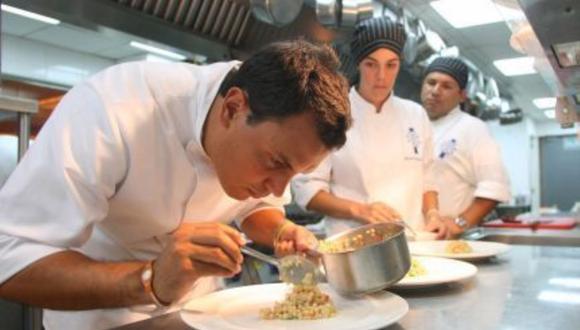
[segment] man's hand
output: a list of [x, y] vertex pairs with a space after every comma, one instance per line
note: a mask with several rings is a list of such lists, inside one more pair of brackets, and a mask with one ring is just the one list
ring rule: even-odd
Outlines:
[[402, 220], [401, 216], [396, 210], [384, 203], [380, 202], [375, 202], [367, 204], [358, 203], [353, 206], [351, 212], [354, 220], [356, 220], [364, 224]]
[[300, 253], [307, 253], [312, 251], [316, 248], [318, 243], [316, 238], [313, 233], [306, 229], [305, 227], [294, 224], [288, 221], [281, 229], [279, 234], [277, 235], [278, 240], [274, 242], [275, 254], [279, 257], [291, 254]]
[[184, 223], [172, 234], [170, 240], [154, 263], [153, 292], [163, 302], [168, 303], [176, 301], [185, 295], [191, 288], [195, 281], [204, 276], [219, 276], [230, 277], [240, 272], [243, 258], [239, 247], [245, 243], [239, 232], [229, 226], [218, 223]]
[[425, 230], [429, 232], [433, 232], [437, 234], [437, 239], [445, 239], [448, 234], [448, 227], [439, 214], [437, 210], [431, 210], [425, 215], [426, 219], [426, 223]]
[[455, 223], [454, 218], [448, 217], [443, 217], [443, 219], [442, 219], [445, 224], [447, 228], [446, 240], [447, 239], [454, 239], [460, 236], [464, 231], [464, 229], [459, 226]]

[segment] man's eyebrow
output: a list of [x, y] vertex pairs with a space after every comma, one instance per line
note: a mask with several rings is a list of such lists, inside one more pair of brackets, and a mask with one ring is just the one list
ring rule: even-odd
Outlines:
[[[386, 60], [387, 63], [400, 62], [400, 59], [398, 58], [390, 58]], [[365, 59], [368, 59], [378, 63], [379, 62], [380, 62], [379, 60], [374, 58], [375, 57], [369, 56]]]
[[288, 158], [284, 155], [284, 154], [280, 153], [278, 155], [279, 160], [283, 163], [284, 167], [285, 167], [294, 171], [294, 169]]

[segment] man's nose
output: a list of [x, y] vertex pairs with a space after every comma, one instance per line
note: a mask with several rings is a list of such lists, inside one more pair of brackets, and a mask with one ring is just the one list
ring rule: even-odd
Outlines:
[[273, 194], [278, 197], [282, 196], [289, 182], [292, 177], [292, 175], [286, 174], [278, 174], [270, 177], [266, 182], [266, 186], [269, 191]]
[[379, 66], [379, 68], [377, 74], [377, 78], [380, 80], [384, 80], [386, 76], [386, 70], [383, 66]]
[[438, 95], [440, 92], [440, 88], [441, 88], [439, 84], [435, 84], [435, 86], [434, 84], [431, 90], [432, 94]]

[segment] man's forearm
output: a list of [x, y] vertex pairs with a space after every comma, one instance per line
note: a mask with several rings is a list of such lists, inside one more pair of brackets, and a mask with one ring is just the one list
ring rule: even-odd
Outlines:
[[464, 218], [468, 222], [470, 227], [478, 225], [487, 214], [493, 210], [498, 203], [497, 201], [489, 199], [476, 197], [471, 204], [460, 216]]
[[282, 211], [275, 209], [263, 209], [265, 210], [260, 210], [252, 214], [243, 221], [242, 226], [242, 230], [251, 240], [260, 245], [273, 247], [273, 243], [276, 235], [283, 224], [287, 221]]
[[337, 197], [328, 192], [324, 191], [319, 191], [311, 200], [306, 207], [310, 210], [324, 214], [332, 217], [339, 218], [348, 219], [353, 217], [353, 210], [357, 205], [355, 204], [359, 204], [353, 201]]
[[33, 263], [0, 285], [0, 297], [39, 307], [60, 310], [79, 310], [124, 307], [135, 305], [152, 303], [151, 299], [143, 289], [140, 278], [141, 271], [145, 263], [137, 261], [133, 262], [97, 262], [77, 252], [71, 251], [64, 251], [47, 256]]
[[435, 191], [427, 191], [423, 194], [422, 209], [424, 214], [426, 215], [429, 211], [433, 210], [437, 210], [439, 209], [438, 204], [438, 193]]

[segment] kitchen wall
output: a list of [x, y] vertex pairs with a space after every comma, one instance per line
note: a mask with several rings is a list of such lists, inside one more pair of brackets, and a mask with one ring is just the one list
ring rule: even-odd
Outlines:
[[540, 206], [540, 201], [541, 189], [540, 178], [539, 139], [544, 136], [563, 135], [572, 135], [577, 134], [578, 128], [563, 129], [555, 122], [537, 122], [527, 119], [523, 121], [515, 124], [503, 126], [496, 121], [487, 122], [492, 134], [501, 146], [503, 160], [510, 177], [513, 198], [512, 204], [517, 195], [522, 197], [526, 204], [531, 203], [533, 211], [538, 211]]
[[533, 181], [531, 175], [532, 151], [531, 147], [534, 130], [534, 124], [530, 119], [525, 119], [521, 122], [509, 125], [500, 125], [498, 121], [491, 121], [487, 122], [489, 128], [496, 141], [500, 144], [503, 161], [510, 178], [512, 197], [512, 202], [518, 195], [528, 204], [533, 194]]
[[28, 80], [38, 81], [67, 86], [71, 86], [81, 81], [94, 73], [116, 63], [108, 59], [84, 53], [53, 46], [45, 43], [30, 40], [6, 34], [2, 34], [2, 45], [1, 49], [2, 63], [2, 74], [4, 75], [22, 78]]
[[0, 188], [2, 187], [10, 174], [11, 174], [15, 167], [17, 162], [18, 144], [18, 139], [16, 136], [6, 135], [0, 135]]

